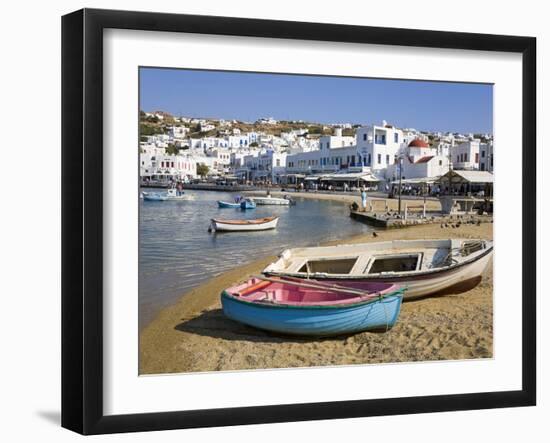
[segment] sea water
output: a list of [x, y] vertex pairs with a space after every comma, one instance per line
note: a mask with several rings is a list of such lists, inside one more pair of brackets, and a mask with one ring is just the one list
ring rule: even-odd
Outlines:
[[[346, 202], [300, 198], [298, 194], [291, 194], [297, 204], [292, 206], [259, 206], [255, 209], [245, 210], [230, 208], [218, 208], [217, 200], [233, 202], [235, 194], [210, 191], [186, 191], [189, 200], [154, 202], [140, 200], [139, 235], [139, 328], [146, 326], [162, 308], [174, 303], [186, 292], [220, 274], [263, 257], [278, 254], [288, 247], [313, 246], [329, 241], [346, 238], [368, 232], [371, 228], [350, 218]], [[247, 232], [208, 233], [211, 218], [241, 219], [267, 217], [265, 216], [279, 216], [278, 226], [274, 230]]]

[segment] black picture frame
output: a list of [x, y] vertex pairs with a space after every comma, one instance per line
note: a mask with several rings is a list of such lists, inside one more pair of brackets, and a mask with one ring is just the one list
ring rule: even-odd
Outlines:
[[[83, 434], [95, 434], [342, 418], [525, 406], [536, 405], [536, 104], [536, 38], [525, 37], [386, 28], [158, 13], [83, 9], [62, 17], [62, 426]], [[103, 345], [102, 330], [103, 202], [102, 198], [103, 156], [102, 140], [103, 134], [103, 31], [108, 28], [307, 40], [508, 52], [522, 54], [523, 75], [522, 120], [523, 199], [522, 218], [523, 227], [522, 288], [522, 389], [515, 391], [410, 397], [400, 398], [263, 406], [106, 416], [103, 411]]]

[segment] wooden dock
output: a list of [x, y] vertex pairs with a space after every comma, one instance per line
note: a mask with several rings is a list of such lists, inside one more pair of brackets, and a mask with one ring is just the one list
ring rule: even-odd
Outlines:
[[350, 210], [350, 217], [371, 226], [387, 229], [402, 228], [419, 225], [432, 224], [437, 223], [458, 226], [462, 224], [472, 224], [492, 222], [492, 215], [449, 215], [440, 213], [432, 213], [428, 212], [424, 218], [423, 214], [412, 214], [406, 217], [393, 214], [389, 216], [385, 213], [364, 212]]

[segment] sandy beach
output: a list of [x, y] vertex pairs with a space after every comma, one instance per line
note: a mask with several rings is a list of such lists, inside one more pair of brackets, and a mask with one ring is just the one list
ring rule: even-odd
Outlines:
[[[221, 291], [253, 274], [258, 273], [276, 257], [267, 257], [223, 274], [183, 295], [177, 303], [163, 310], [140, 334], [140, 374], [150, 374], [321, 366], [433, 360], [491, 358], [493, 350], [493, 289], [491, 264], [478, 286], [466, 292], [422, 299], [403, 303], [400, 317], [395, 327], [386, 333], [365, 332], [349, 336], [326, 339], [308, 339], [279, 336], [251, 328], [225, 318], [221, 309], [220, 296]], [[433, 238], [479, 238], [492, 239], [492, 223], [483, 223], [479, 225], [463, 225], [458, 228], [442, 228], [438, 225], [416, 226], [398, 230], [378, 231], [379, 236], [363, 235], [339, 243], [352, 243], [402, 239]]]

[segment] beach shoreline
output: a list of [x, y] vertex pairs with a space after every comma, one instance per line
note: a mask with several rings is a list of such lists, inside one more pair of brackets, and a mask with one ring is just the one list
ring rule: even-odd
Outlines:
[[[259, 272], [277, 257], [268, 256], [224, 273], [182, 295], [175, 304], [164, 309], [140, 332], [139, 361], [139, 375], [151, 374], [323, 366], [393, 362], [490, 358], [493, 354], [493, 310], [492, 263], [488, 268], [478, 286], [466, 292], [405, 302], [397, 325], [385, 334], [368, 332], [348, 336], [325, 339], [311, 339], [281, 336], [257, 330], [225, 318], [221, 309], [220, 294], [222, 290]], [[379, 231], [377, 239], [369, 233], [325, 244], [348, 244], [399, 239], [436, 238], [475, 238], [492, 239], [492, 223], [478, 225], [463, 225], [459, 228], [441, 227], [437, 225], [423, 225], [388, 231]]]

